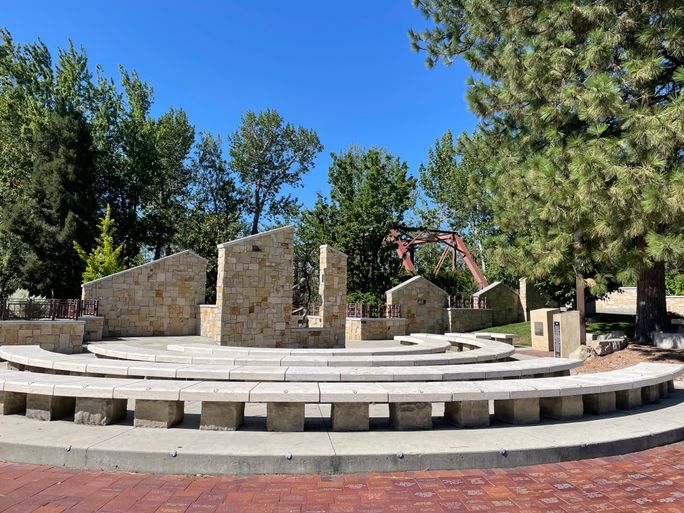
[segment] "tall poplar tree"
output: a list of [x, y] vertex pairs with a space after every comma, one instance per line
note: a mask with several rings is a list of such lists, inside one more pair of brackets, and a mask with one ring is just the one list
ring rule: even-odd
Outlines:
[[666, 324], [664, 264], [684, 260], [684, 8], [671, 0], [628, 2], [618, 0], [533, 2], [522, 0], [415, 0], [415, 4], [433, 23], [421, 33], [411, 32], [414, 48], [426, 51], [429, 66], [441, 60], [448, 64], [460, 56], [470, 65], [477, 78], [470, 78], [467, 96], [471, 108], [481, 119], [478, 129], [479, 145], [492, 172], [491, 190], [494, 194], [494, 218], [502, 231], [509, 231], [512, 250], [525, 253], [535, 275], [564, 275], [596, 273], [607, 268], [618, 268], [621, 281], [636, 280], [638, 286], [636, 340], [646, 342]]

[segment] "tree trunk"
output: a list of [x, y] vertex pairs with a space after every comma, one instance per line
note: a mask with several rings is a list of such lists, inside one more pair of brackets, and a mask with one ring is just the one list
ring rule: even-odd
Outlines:
[[637, 284], [637, 304], [635, 334], [635, 341], [642, 343], [652, 343], [652, 333], [664, 329], [667, 321], [666, 312], [665, 274], [664, 263], [658, 261], [653, 267], [641, 269]]

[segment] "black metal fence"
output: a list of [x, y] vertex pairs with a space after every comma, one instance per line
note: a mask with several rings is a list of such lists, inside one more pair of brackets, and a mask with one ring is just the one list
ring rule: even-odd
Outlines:
[[347, 303], [347, 317], [356, 318], [401, 318], [401, 309], [400, 305], [388, 304], [379, 304]]
[[25, 299], [5, 298], [0, 298], [0, 320], [69, 319], [75, 320], [84, 315], [93, 316], [97, 316], [99, 308], [99, 300], [95, 299], [35, 299], [29, 298]]

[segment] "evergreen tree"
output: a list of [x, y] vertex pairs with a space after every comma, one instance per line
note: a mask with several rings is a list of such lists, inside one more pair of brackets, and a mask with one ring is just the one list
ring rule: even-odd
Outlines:
[[291, 211], [296, 205], [296, 199], [289, 194], [282, 194], [283, 186], [296, 187], [301, 186], [301, 179], [313, 166], [316, 154], [323, 148], [316, 133], [303, 127], [295, 127], [283, 119], [275, 110], [268, 109], [257, 114], [251, 111], [242, 116], [240, 127], [229, 137], [230, 167], [239, 175], [241, 184], [244, 189], [246, 213], [251, 216], [250, 233], [256, 234], [264, 216], [276, 218]]
[[116, 230], [114, 221], [111, 217], [111, 208], [107, 204], [106, 215], [98, 222], [99, 235], [95, 241], [95, 245], [90, 252], [85, 251], [78, 242], [74, 240], [74, 247], [78, 255], [82, 259], [86, 266], [82, 276], [83, 283], [95, 280], [124, 270], [125, 266], [122, 257], [123, 246], [120, 245], [115, 247], [113, 236]]
[[684, 100], [684, 9], [668, 0], [582, 2], [578, 1], [542, 2], [483, 0], [425, 0], [415, 3], [434, 24], [422, 33], [410, 33], [415, 47], [426, 51], [429, 66], [441, 59], [448, 64], [461, 55], [479, 77], [471, 79], [467, 97], [471, 108], [481, 119], [476, 136], [470, 138], [491, 170], [494, 220], [508, 241], [513, 260], [528, 260], [532, 276], [550, 276], [567, 281], [577, 274], [599, 278], [617, 267], [620, 281], [638, 281], [636, 340], [649, 342], [652, 332], [665, 326], [664, 264], [684, 259]]
[[49, 114], [46, 126], [37, 132], [34, 143], [34, 164], [24, 201], [13, 204], [7, 216], [5, 229], [17, 236], [25, 246], [27, 251], [22, 267], [22, 285], [32, 292], [51, 297], [79, 297], [83, 266], [74, 248], [74, 240], [83, 246], [92, 242], [91, 221], [96, 208], [93, 183], [93, 159], [90, 133], [82, 115], [76, 111], [65, 111]]

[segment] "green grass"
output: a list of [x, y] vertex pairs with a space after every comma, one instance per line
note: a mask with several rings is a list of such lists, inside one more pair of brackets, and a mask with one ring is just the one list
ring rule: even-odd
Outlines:
[[[605, 314], [597, 314], [587, 319], [586, 331], [590, 333], [605, 334], [615, 331], [624, 331], [628, 337], [632, 337], [634, 332], [634, 316], [615, 315]], [[476, 331], [483, 332], [508, 333], [518, 335], [520, 338], [516, 341], [516, 345], [530, 345], [530, 322], [519, 322], [478, 330]]]

